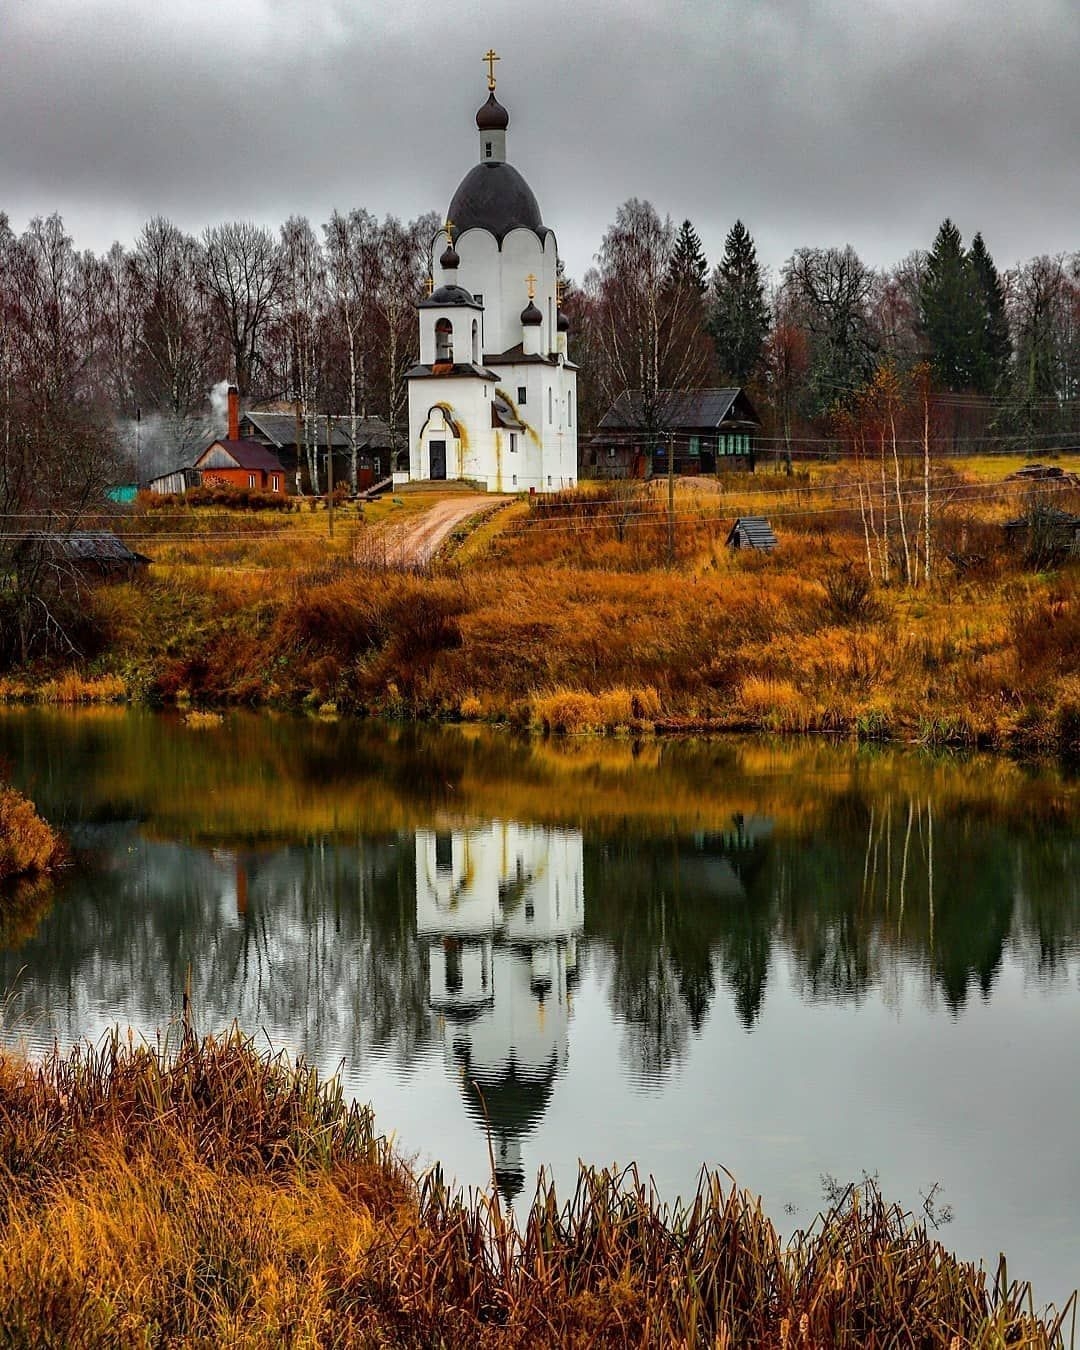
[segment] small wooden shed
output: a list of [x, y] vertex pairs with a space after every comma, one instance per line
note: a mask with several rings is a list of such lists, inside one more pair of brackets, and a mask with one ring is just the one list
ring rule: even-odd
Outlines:
[[768, 552], [775, 550], [778, 545], [778, 541], [767, 519], [763, 517], [740, 517], [735, 522], [726, 540], [727, 546], [735, 549], [748, 548]]

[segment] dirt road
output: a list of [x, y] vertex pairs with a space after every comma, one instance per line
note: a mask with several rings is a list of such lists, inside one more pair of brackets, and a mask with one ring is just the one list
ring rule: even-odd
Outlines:
[[459, 495], [437, 501], [428, 509], [400, 523], [388, 524], [382, 539], [387, 559], [409, 565], [423, 565], [430, 561], [440, 546], [458, 524], [477, 512], [507, 499], [493, 494]]

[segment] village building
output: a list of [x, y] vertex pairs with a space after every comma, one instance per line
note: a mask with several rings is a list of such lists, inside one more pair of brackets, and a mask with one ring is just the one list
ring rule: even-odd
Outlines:
[[235, 386], [228, 389], [228, 419], [227, 436], [213, 441], [199, 454], [192, 467], [199, 474], [203, 485], [219, 484], [272, 493], [283, 493], [287, 490], [285, 469], [278, 457], [257, 440], [241, 438], [239, 426], [239, 397]]
[[451, 199], [447, 221], [433, 241], [432, 292], [419, 304], [419, 362], [409, 370], [409, 448], [407, 478], [413, 481], [468, 479], [493, 492], [558, 490], [577, 483], [577, 369], [567, 358], [567, 321], [558, 308], [558, 251], [555, 233], [544, 224], [536, 197], [521, 174], [507, 160], [508, 111], [495, 98], [494, 52], [487, 53], [489, 98], [476, 115], [480, 161], [465, 175]]
[[685, 475], [710, 474], [732, 470], [754, 470], [762, 424], [745, 390], [737, 386], [684, 391], [660, 390], [652, 416], [647, 416], [640, 391], [625, 391], [602, 417], [588, 448], [586, 471], [593, 477], [620, 478], [643, 478], [668, 471], [667, 454], [673, 454], [675, 473]]
[[[314, 493], [325, 490], [327, 483], [327, 417], [297, 419], [294, 409], [280, 404], [270, 411], [254, 408], [247, 410], [239, 420], [240, 438], [258, 442], [273, 452], [285, 470], [287, 491]], [[389, 427], [384, 419], [374, 416], [352, 418], [349, 414], [331, 415], [330, 422], [333, 451], [333, 480], [336, 486], [362, 492], [391, 473], [392, 443]], [[355, 478], [353, 482], [355, 447]]]
[[567, 1058], [572, 992], [578, 975], [577, 944], [584, 922], [583, 840], [580, 832], [496, 821], [466, 830], [418, 831], [415, 840], [417, 937], [426, 949], [430, 1006], [440, 1020], [448, 1063], [462, 1077], [468, 1111], [491, 1139], [496, 1180], [504, 1199], [510, 1201], [526, 1184], [521, 1145], [540, 1123]]

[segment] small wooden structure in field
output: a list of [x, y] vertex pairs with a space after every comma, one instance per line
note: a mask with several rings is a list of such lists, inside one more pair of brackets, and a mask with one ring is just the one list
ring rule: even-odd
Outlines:
[[130, 579], [152, 561], [148, 557], [131, 549], [113, 531], [73, 531], [65, 534], [41, 532], [38, 536], [50, 561], [85, 577], [104, 579]]
[[735, 522], [726, 540], [727, 546], [737, 549], [746, 548], [767, 552], [775, 550], [778, 546], [778, 540], [767, 519], [763, 517], [740, 517]]

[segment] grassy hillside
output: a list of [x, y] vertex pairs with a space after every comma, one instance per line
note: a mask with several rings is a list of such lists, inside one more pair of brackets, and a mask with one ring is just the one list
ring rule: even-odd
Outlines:
[[[1032, 506], [1032, 486], [1002, 481], [1021, 460], [936, 468], [931, 485], [931, 576], [922, 560], [924, 484], [913, 472], [901, 484], [906, 521], [865, 520], [864, 481], [851, 466], [825, 466], [793, 479], [767, 474], [681, 482], [677, 487], [673, 557], [670, 561], [665, 484], [593, 485], [555, 499], [517, 502], [454, 540], [443, 559], [419, 575], [403, 567], [386, 544], [398, 523], [423, 509], [431, 495], [415, 494], [339, 515], [331, 542], [325, 513], [147, 513], [127, 526], [155, 562], [146, 581], [98, 588], [92, 601], [103, 653], [71, 672], [21, 671], [0, 682], [0, 697], [35, 695], [59, 701], [107, 697], [309, 705], [404, 716], [482, 718], [563, 731], [689, 727], [835, 732], [873, 738], [1014, 747], [1027, 752], [1080, 750], [1080, 565], [1007, 547], [1003, 523]], [[727, 529], [740, 514], [766, 514], [781, 539], [770, 556], [726, 549]], [[1037, 490], [1055, 508], [1080, 511], [1080, 489], [1056, 487]], [[904, 548], [914, 563], [911, 582], [903, 582]]]

